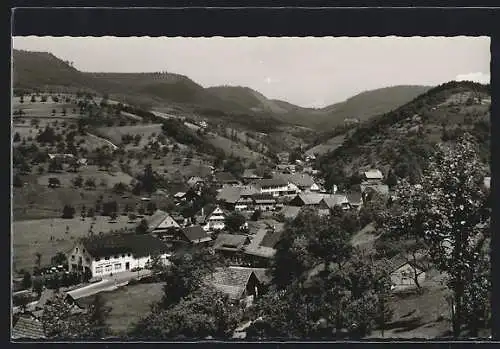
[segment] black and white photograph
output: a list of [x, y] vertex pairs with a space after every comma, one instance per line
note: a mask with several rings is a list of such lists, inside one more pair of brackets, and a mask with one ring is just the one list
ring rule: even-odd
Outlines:
[[249, 341], [304, 340], [315, 341], [489, 339], [492, 335], [490, 241], [491, 198], [490, 139], [490, 36], [277, 37], [12, 36], [11, 149], [11, 341]]

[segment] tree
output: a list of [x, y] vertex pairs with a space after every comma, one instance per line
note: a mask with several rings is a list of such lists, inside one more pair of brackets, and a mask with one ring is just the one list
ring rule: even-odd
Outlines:
[[139, 234], [145, 234], [148, 232], [149, 228], [149, 226], [146, 220], [144, 219], [142, 219], [138, 226], [136, 228], [136, 233]]
[[29, 289], [31, 288], [33, 283], [32, 280], [31, 275], [29, 272], [25, 272], [23, 277], [22, 284], [23, 289]]
[[69, 205], [65, 205], [63, 209], [63, 211], [62, 218], [69, 219], [70, 219], [74, 218], [75, 210], [75, 209], [73, 206]]
[[51, 258], [51, 264], [55, 266], [62, 265], [67, 265], [68, 262], [65, 254], [61, 252], [58, 252], [56, 255]]
[[260, 219], [262, 212], [258, 209], [254, 211], [251, 217], [251, 220], [254, 221], [258, 221]]
[[232, 213], [225, 217], [225, 228], [231, 232], [238, 232], [244, 224], [246, 220], [244, 216], [241, 213], [237, 212], [232, 212]]
[[211, 254], [206, 250], [194, 248], [181, 254], [174, 254], [170, 260], [171, 264], [165, 276], [164, 295], [158, 306], [163, 309], [169, 309], [176, 304], [182, 299], [201, 287], [203, 284], [203, 277], [214, 271], [219, 263], [218, 257]]
[[144, 189], [149, 194], [153, 193], [156, 187], [156, 179], [151, 164], [147, 164], [145, 167], [143, 175], [140, 177], [140, 181], [142, 185], [142, 189]]
[[105, 216], [111, 216], [112, 214], [116, 214], [118, 210], [118, 203], [115, 201], [109, 201], [102, 204], [102, 215]]
[[37, 294], [38, 297], [40, 297], [43, 291], [43, 283], [41, 279], [39, 278], [34, 278], [32, 283], [33, 287], [33, 291]]
[[104, 319], [109, 312], [109, 308], [105, 307], [100, 299], [101, 306], [94, 301], [87, 313], [81, 314], [76, 314], [72, 312], [72, 307], [65, 299], [64, 294], [57, 293], [54, 298], [49, 301], [44, 307], [41, 319], [46, 334], [49, 338], [62, 340], [77, 339], [101, 339], [106, 336], [109, 332], [106, 326], [102, 324], [102, 319]]
[[93, 177], [89, 177], [85, 180], [85, 184], [84, 184], [86, 188], [90, 189], [94, 189], [96, 186], [95, 179]]
[[49, 181], [48, 186], [51, 188], [55, 188], [60, 186], [61, 184], [60, 180], [58, 178], [54, 177], [50, 177], [48, 183]]
[[118, 182], [120, 183], [116, 183], [113, 187], [113, 191], [116, 193], [121, 195], [122, 194], [127, 190], [127, 185], [122, 182]]
[[472, 287], [483, 288], [483, 292], [476, 290], [475, 294], [488, 294], [490, 285], [487, 280], [477, 283], [477, 266], [487, 259], [487, 248], [490, 237], [489, 227], [491, 212], [488, 192], [482, 189], [482, 184], [486, 166], [480, 162], [476, 145], [470, 136], [466, 135], [453, 145], [441, 145], [422, 177], [421, 189], [417, 189], [407, 182], [403, 182], [396, 194], [400, 208], [398, 214], [392, 213], [385, 224], [391, 236], [419, 237], [429, 246], [429, 253], [431, 260], [438, 270], [447, 275], [447, 285], [451, 291], [453, 333], [457, 338], [462, 334], [463, 326], [478, 321], [478, 314], [470, 313], [469, 304], [475, 303], [467, 298], [473, 295], [468, 291]]
[[41, 268], [41, 264], [42, 254], [40, 252], [36, 252], [35, 255], [35, 266], [39, 271]]
[[77, 188], [78, 188], [82, 187], [84, 180], [82, 176], [80, 175], [76, 176], [73, 180], [73, 185]]
[[49, 162], [48, 171], [48, 172], [55, 173], [63, 170], [63, 166], [61, 161], [58, 159], [53, 159]]
[[190, 338], [203, 339], [209, 337], [220, 339], [231, 338], [234, 330], [240, 320], [242, 311], [238, 306], [232, 304], [227, 296], [209, 288], [198, 291], [181, 300], [178, 304], [168, 310], [157, 309], [150, 315], [140, 321], [131, 332], [130, 336], [135, 339], [149, 339], [160, 340]]

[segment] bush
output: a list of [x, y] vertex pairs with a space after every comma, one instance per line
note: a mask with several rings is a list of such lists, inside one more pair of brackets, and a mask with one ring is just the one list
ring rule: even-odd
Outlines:
[[75, 209], [74, 207], [69, 205], [65, 205], [63, 209], [63, 211], [62, 218], [69, 219], [75, 218], [74, 217], [75, 213]]

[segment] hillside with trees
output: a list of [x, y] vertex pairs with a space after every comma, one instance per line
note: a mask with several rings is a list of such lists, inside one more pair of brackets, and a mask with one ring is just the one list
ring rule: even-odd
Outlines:
[[389, 177], [407, 178], [413, 183], [417, 183], [428, 164], [429, 158], [435, 151], [436, 144], [442, 142], [454, 142], [465, 132], [470, 133], [478, 145], [483, 166], [489, 165], [490, 104], [485, 101], [490, 97], [489, 86], [468, 82], [449, 82], [432, 89], [394, 111], [374, 117], [353, 130], [348, 138], [335, 150], [326, 154], [318, 160], [328, 187], [334, 184], [348, 185], [352, 178], [360, 170], [371, 168], [378, 168]]
[[71, 62], [65, 62], [49, 53], [13, 50], [14, 71], [13, 78], [15, 91], [27, 91], [50, 90], [71, 92], [82, 91], [108, 95], [112, 98], [126, 103], [157, 108], [167, 107], [198, 114], [217, 121], [234, 122], [243, 127], [247, 127], [253, 123], [260, 125], [258, 131], [264, 132], [266, 122], [272, 125], [298, 125], [323, 130], [344, 124], [345, 119], [367, 120], [373, 115], [388, 112], [409, 101], [429, 88], [424, 86], [397, 86], [364, 92], [343, 102], [317, 109], [300, 107], [287, 102], [270, 99], [258, 92], [247, 87], [233, 86], [221, 86], [205, 88], [185, 76], [168, 72], [142, 73], [95, 73], [78, 71]]

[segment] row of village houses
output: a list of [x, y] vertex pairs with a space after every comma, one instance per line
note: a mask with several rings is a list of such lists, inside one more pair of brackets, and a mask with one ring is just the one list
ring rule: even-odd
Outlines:
[[[359, 209], [362, 203], [362, 193], [351, 193], [347, 194], [335, 193], [331, 194], [322, 192], [312, 179], [301, 174], [271, 179], [262, 179], [243, 185], [238, 182], [223, 183], [217, 197], [217, 204], [205, 206], [192, 217], [184, 217], [178, 214], [174, 215], [158, 210], [148, 219], [149, 233], [145, 235], [125, 234], [115, 237], [108, 235], [91, 240], [103, 246], [128, 245], [127, 240], [134, 248], [140, 248], [140, 251], [122, 253], [118, 251], [115, 256], [113, 247], [105, 248], [99, 254], [106, 253], [110, 255], [102, 258], [94, 252], [102, 250], [89, 247], [75, 246], [68, 256], [70, 270], [81, 270], [87, 267], [94, 276], [110, 274], [135, 268], [144, 268], [150, 260], [149, 256], [155, 252], [158, 246], [170, 246], [160, 254], [163, 259], [168, 260], [168, 251], [172, 251], [172, 243], [209, 244], [217, 251], [234, 252], [239, 253], [229, 255], [238, 257], [242, 261], [242, 252], [252, 255], [262, 254], [264, 260], [273, 257], [272, 249], [277, 241], [276, 236], [280, 233], [272, 230], [260, 233], [263, 240], [265, 234], [275, 234], [274, 244], [253, 245], [248, 249], [242, 247], [249, 245], [249, 234], [244, 231], [248, 224], [243, 225], [241, 234], [224, 234], [226, 217], [234, 211], [251, 211], [255, 210], [280, 212], [287, 218], [294, 218], [304, 206], [316, 208], [320, 214], [327, 214], [335, 207], [346, 209]], [[212, 237], [214, 232], [218, 232], [215, 242]], [[167, 245], [158, 243], [158, 241], [167, 242]], [[179, 200], [186, 199], [178, 194]], [[370, 177], [371, 173], [367, 173], [367, 181]], [[372, 178], [376, 186], [376, 180]], [[382, 180], [379, 175], [378, 180]]]

